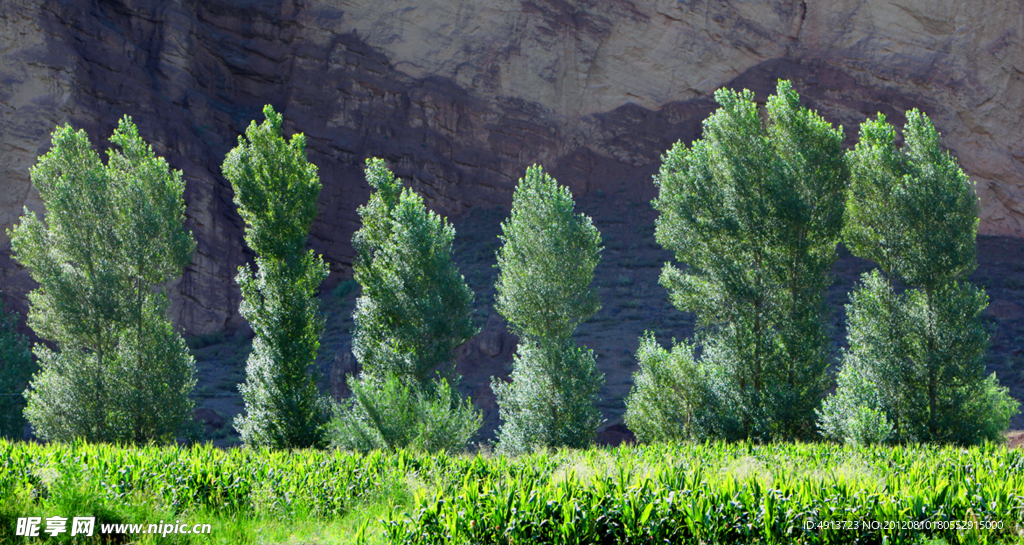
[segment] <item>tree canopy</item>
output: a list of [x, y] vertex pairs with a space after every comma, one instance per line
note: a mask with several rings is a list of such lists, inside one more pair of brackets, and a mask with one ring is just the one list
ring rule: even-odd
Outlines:
[[190, 394], [194, 386], [194, 362], [184, 342], [167, 319], [167, 296], [159, 287], [179, 275], [190, 260], [195, 243], [184, 225], [184, 180], [142, 140], [130, 117], [123, 117], [113, 135], [106, 166], [91, 148], [86, 132], [65, 126], [54, 131], [51, 148], [30, 171], [46, 210], [46, 222], [27, 210], [11, 234], [14, 258], [29, 269], [39, 288], [30, 293], [29, 324], [39, 336], [56, 344], [57, 351], [39, 343], [34, 349], [42, 370], [32, 379], [25, 413], [39, 437], [66, 441], [78, 437], [93, 441], [166, 441], [194, 432]]

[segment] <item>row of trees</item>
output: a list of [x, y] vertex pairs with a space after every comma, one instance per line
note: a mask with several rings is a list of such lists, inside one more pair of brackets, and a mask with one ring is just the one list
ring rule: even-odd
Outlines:
[[[362, 226], [352, 239], [356, 255], [353, 278], [363, 287], [354, 315], [353, 351], [363, 371], [348, 381], [354, 395], [347, 404], [334, 406], [332, 418], [326, 400], [317, 392], [309, 368], [314, 363], [323, 322], [316, 310], [314, 294], [327, 272], [320, 258], [304, 248], [320, 188], [315, 167], [306, 161], [302, 134], [287, 141], [281, 132], [281, 117], [267, 106], [263, 125], [252, 124], [224, 162], [224, 173], [234, 187], [239, 210], [246, 224], [246, 242], [256, 251], [256, 273], [243, 266], [238, 277], [244, 297], [242, 312], [257, 333], [242, 389], [247, 412], [235, 422], [246, 444], [284, 448], [332, 445], [355, 450], [414, 448], [451, 451], [464, 449], [481, 426], [481, 415], [455, 391], [459, 379], [452, 365], [452, 351], [476, 333], [471, 318], [473, 295], [451, 258], [455, 229], [444, 219], [425, 208], [422, 198], [395, 178], [380, 159], [367, 160], [366, 178], [373, 191], [369, 203], [359, 208]], [[573, 212], [572, 195], [537, 167], [530, 169], [515, 192], [511, 219], [503, 224], [504, 244], [499, 254], [498, 308], [523, 338], [512, 385], [494, 384], [505, 422], [499, 433], [502, 449], [512, 454], [544, 445], [585, 445], [593, 440], [599, 416], [594, 403], [601, 381], [591, 352], [575, 347], [570, 336], [576, 325], [598, 309], [597, 297], [588, 290], [599, 255], [600, 237], [589, 218]]]
[[[364, 225], [353, 239], [357, 255], [355, 275], [363, 290], [355, 312], [354, 352], [363, 369], [360, 378], [349, 381], [355, 398], [349, 406], [338, 406], [330, 432], [334, 446], [360, 450], [411, 446], [431, 450], [461, 450], [481, 426], [480, 414], [452, 388], [459, 379], [452, 366], [452, 351], [476, 333], [470, 318], [473, 295], [450, 258], [455, 229], [439, 216], [426, 210], [421, 198], [397, 180], [378, 158], [367, 161], [366, 178], [375, 191], [369, 203], [359, 210]], [[571, 193], [537, 167], [530, 168], [515, 190], [511, 216], [502, 226], [504, 243], [498, 253], [497, 309], [520, 336], [511, 384], [496, 380], [493, 385], [504, 421], [498, 433], [500, 450], [511, 454], [529, 451], [540, 446], [583, 446], [593, 441], [599, 417], [595, 402], [601, 380], [591, 351], [575, 347], [571, 335], [577, 325], [599, 309], [597, 297], [589, 288], [600, 253], [600, 236], [588, 217], [575, 213]]]
[[[641, 368], [627, 403], [626, 422], [642, 441], [713, 438], [767, 440], [811, 439], [819, 434], [847, 442], [922, 441], [965, 443], [1000, 439], [1018, 405], [993, 375], [985, 378], [983, 358], [988, 340], [979, 318], [988, 301], [985, 293], [963, 280], [976, 266], [977, 199], [969, 181], [951, 156], [940, 148], [938, 134], [924, 113], [908, 112], [902, 149], [896, 145], [895, 129], [882, 117], [862, 124], [860, 141], [852, 152], [842, 153], [842, 133], [801, 104], [789, 83], [783, 81], [768, 102], [765, 122], [751, 92], [718, 91], [715, 96], [721, 107], [705, 121], [703, 137], [688, 148], [680, 142], [667, 154], [658, 178], [656, 239], [687, 266], [682, 270], [667, 264], [660, 279], [679, 309], [697, 314], [699, 328], [695, 344], [681, 343], [666, 351], [648, 335], [642, 339], [638, 358]], [[843, 353], [837, 392], [820, 405], [830, 381], [826, 372], [831, 360], [823, 294], [840, 238], [854, 255], [875, 261], [883, 271], [866, 273], [847, 306], [849, 350]]]
[[[283, 137], [281, 116], [267, 105], [263, 124], [251, 123], [224, 161], [223, 172], [233, 187], [246, 243], [255, 253], [255, 269], [243, 264], [237, 278], [244, 298], [239, 312], [251, 323], [255, 335], [241, 391], [247, 410], [234, 423], [246, 445], [291, 448], [334, 446], [360, 450], [409, 447], [460, 451], [480, 428], [481, 416], [457, 391], [451, 352], [476, 333], [471, 318], [473, 295], [451, 258], [454, 227], [432, 211], [377, 159], [367, 161], [366, 176], [374, 192], [369, 203], [358, 210], [364, 224], [352, 240], [357, 256], [353, 271], [363, 290], [355, 312], [354, 351], [363, 373], [350, 381], [354, 396], [348, 404], [334, 406], [317, 390], [312, 372], [324, 323], [315, 296], [328, 272], [325, 262], [305, 245], [321, 187], [316, 168], [306, 160], [304, 136]], [[166, 318], [167, 298], [161, 286], [181, 274], [195, 246], [184, 224], [183, 180], [142, 141], [127, 115], [114, 133], [106, 165], [90, 147], [86, 132], [58, 127], [50, 150], [31, 171], [46, 208], [46, 222], [27, 211], [11, 234], [14, 258], [29, 269], [40, 287], [31, 293], [30, 327], [57, 347], [35, 346], [41, 369], [30, 381], [23, 412], [16, 396], [4, 397], [4, 434], [20, 435], [22, 411], [40, 437], [53, 440], [164, 442], [197, 434], [189, 396], [195, 384], [195, 365], [183, 340]], [[495, 384], [506, 422], [500, 434], [505, 451], [518, 452], [549, 444], [583, 445], [592, 441], [599, 414], [593, 404], [601, 381], [591, 352], [574, 346], [571, 331], [600, 306], [589, 287], [600, 253], [600, 237], [589, 218], [574, 213], [571, 194], [535, 166], [516, 190], [512, 217], [504, 225], [498, 307], [524, 339], [512, 385]], [[0, 326], [4, 385], [20, 389], [28, 382], [32, 360], [26, 344], [7, 319]]]
[[[717, 91], [720, 108], [704, 122], [704, 136], [688, 148], [680, 142], [667, 153], [657, 178], [657, 238], [686, 268], [666, 264], [661, 279], [676, 306], [699, 317], [696, 341], [663, 348], [648, 333], [637, 352], [641, 368], [627, 402], [626, 422], [642, 441], [718, 438], [764, 441], [824, 436], [849, 442], [924, 441], [967, 443], [997, 438], [1018, 406], [981, 363], [988, 340], [979, 321], [986, 295], [963, 280], [975, 266], [977, 200], [965, 175], [939, 146], [939, 136], [924, 114], [909, 112], [902, 149], [884, 115], [861, 126], [861, 140], [851, 153], [842, 152], [843, 133], [803, 106], [788, 82], [780, 82], [763, 115], [750, 92]], [[367, 160], [366, 176], [374, 194], [359, 210], [363, 225], [353, 238], [355, 279], [363, 288], [355, 309], [354, 353], [363, 371], [351, 380], [352, 400], [334, 407], [317, 389], [312, 372], [324, 323], [315, 298], [328, 266], [305, 245], [321, 187], [315, 166], [306, 161], [304, 136], [283, 137], [281, 116], [267, 105], [263, 124], [252, 123], [223, 162], [256, 264], [240, 267], [241, 310], [255, 334], [242, 393], [247, 411], [234, 422], [247, 446], [299, 447], [463, 449], [480, 427], [480, 413], [458, 394], [452, 352], [476, 333], [470, 317], [473, 295], [451, 259], [454, 228], [376, 159]], [[143, 142], [127, 116], [114, 134], [106, 165], [90, 147], [86, 133], [60, 127], [31, 175], [48, 210], [46, 223], [28, 211], [11, 234], [15, 259], [29, 268], [40, 287], [30, 294], [29, 324], [58, 350], [36, 345], [41, 371], [32, 378], [24, 413], [41, 437], [60, 440], [81, 437], [96, 441], [165, 441], [196, 433], [189, 394], [195, 384], [193, 359], [166, 317], [166, 296], [160, 286], [181, 273], [195, 245], [184, 225], [183, 180]], [[595, 402], [603, 380], [591, 350], [575, 345], [573, 331], [601, 307], [591, 283], [600, 258], [601, 236], [589, 217], [575, 212], [571, 193], [535, 165], [516, 186], [511, 215], [502, 225], [496, 308], [520, 338], [510, 382], [493, 381], [500, 409], [499, 450], [514, 454], [545, 446], [583, 447], [593, 441], [600, 416]], [[824, 291], [840, 240], [856, 255], [876, 261], [883, 271], [866, 274], [847, 308], [849, 342], [835, 394], [824, 401], [832, 360]], [[23, 342], [0, 324], [0, 349], [26, 359]]]

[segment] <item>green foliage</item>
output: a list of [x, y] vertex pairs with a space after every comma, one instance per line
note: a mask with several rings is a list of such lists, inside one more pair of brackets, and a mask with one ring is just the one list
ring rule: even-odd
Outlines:
[[664, 156], [661, 170], [655, 181], [661, 191], [653, 204], [660, 214], [656, 226], [656, 240], [688, 266], [683, 270], [667, 264], [660, 278], [678, 309], [697, 314], [702, 331], [703, 365], [708, 367], [709, 385], [720, 400], [720, 431], [740, 426], [739, 436], [755, 439], [810, 438], [816, 433], [812, 414], [826, 388], [825, 371], [830, 361], [823, 292], [831, 280], [829, 272], [843, 223], [843, 194], [849, 175], [842, 153], [843, 133], [801, 105], [789, 82], [779, 81], [777, 93], [768, 99], [766, 125], [750, 91], [719, 90], [715, 96], [721, 107], [704, 122], [703, 137], [689, 148], [679, 142]]
[[597, 290], [590, 288], [595, 267], [600, 260], [601, 236], [589, 216], [574, 213], [574, 202], [569, 188], [559, 185], [537, 165], [529, 168], [515, 190], [511, 215], [502, 225], [502, 247], [498, 250], [497, 265], [500, 271], [496, 286], [497, 293], [496, 308], [509, 323], [514, 333], [527, 338], [568, 339], [579, 324], [601, 309]]
[[408, 384], [392, 374], [381, 383], [367, 378], [348, 380], [355, 400], [348, 406], [336, 406], [330, 434], [332, 445], [340, 449], [364, 452], [376, 449], [393, 450], [406, 448], [428, 452], [458, 452], [464, 450], [482, 424], [480, 412], [473, 409], [470, 400], [461, 398], [445, 379], [439, 379], [421, 387]]
[[332, 293], [333, 297], [339, 299], [343, 299], [360, 287], [354, 279], [350, 279], [341, 282], [335, 287]]
[[596, 407], [603, 377], [597, 370], [593, 351], [576, 346], [571, 339], [560, 343], [524, 339], [520, 343], [514, 356], [511, 384], [496, 379], [492, 385], [498, 402], [503, 423], [498, 433], [500, 451], [504, 453], [521, 453], [545, 446], [581, 448], [593, 443], [601, 415]]
[[897, 295], [889, 280], [876, 271], [866, 274], [848, 306], [848, 333], [850, 348], [839, 376], [839, 388], [821, 412], [821, 426], [829, 436], [849, 441], [854, 419], [865, 413], [860, 407], [882, 412], [893, 428], [888, 440], [946, 442], [964, 444], [999, 440], [1019, 406], [993, 376], [984, 378], [984, 360], [988, 339], [981, 315], [989, 300], [983, 291], [962, 280], [975, 268], [975, 241], [978, 223], [977, 200], [972, 185], [951, 156], [939, 146], [939, 135], [926, 115], [915, 110], [908, 113], [902, 150], [895, 145], [895, 130], [880, 114], [878, 120], [862, 123], [860, 141], [849, 157], [853, 175], [847, 205], [846, 243], [855, 255], [876, 261], [886, 274], [910, 287]]
[[471, 318], [473, 294], [451, 258], [455, 230], [443, 217], [427, 210], [421, 197], [401, 183], [386, 167], [383, 160], [375, 158], [366, 161], [366, 179], [374, 190], [369, 202], [358, 210], [364, 224], [352, 239], [357, 255], [353, 278], [363, 288], [354, 313], [353, 351], [362, 368], [361, 378], [349, 380], [355, 398], [349, 406], [337, 406], [331, 425], [332, 444], [338, 448], [362, 451], [411, 447], [433, 451], [462, 451], [481, 426], [481, 415], [449, 385], [457, 381], [452, 364], [452, 351], [476, 333]]
[[889, 275], [908, 285], [928, 290], [964, 278], [976, 268], [975, 245], [978, 222], [978, 201], [973, 189], [974, 185], [958, 166], [955, 159], [940, 147], [940, 136], [926, 115], [916, 110], [910, 110], [903, 132], [904, 142], [902, 149], [895, 145], [895, 130], [880, 113], [876, 121], [867, 121], [861, 125], [860, 141], [849, 155], [851, 173], [844, 241], [853, 254], [874, 261]]
[[[381, 509], [388, 543], [808, 543], [913, 543], [921, 537], [944, 538], [950, 543], [1015, 543], [1024, 524], [1024, 452], [996, 447], [850, 447], [833, 444], [682, 443], [603, 449], [547, 451], [520, 457], [446, 455], [406, 451], [358, 453], [316, 450], [220, 449], [207, 445], [187, 447], [120, 447], [74, 443], [44, 444], [0, 441], [0, 542], [18, 542], [14, 534], [16, 517], [69, 513], [109, 522], [141, 523], [171, 518], [213, 524], [213, 535], [189, 543], [266, 543], [269, 530], [283, 523], [294, 531], [309, 520], [326, 527], [350, 515], [362, 513], [379, 501], [396, 502], [398, 509]], [[941, 530], [937, 526], [954, 520], [997, 524], [995, 529]], [[304, 539], [284, 536], [279, 541], [334, 542], [335, 535]], [[807, 529], [807, 521], [839, 523], [839, 528]], [[249, 536], [232, 536], [241, 520], [253, 530]], [[843, 521], [861, 521], [859, 529], [842, 529]], [[873, 520], [880, 523], [877, 530], [864, 527]], [[930, 522], [933, 529], [915, 529]]]
[[14, 314], [8, 314], [4, 311], [2, 302], [0, 302], [0, 437], [22, 438], [25, 421], [23, 414], [25, 399], [21, 394], [26, 388], [35, 369], [27, 339], [15, 330], [17, 319]]
[[381, 380], [391, 373], [424, 385], [436, 374], [444, 378], [454, 378], [450, 364], [452, 351], [475, 334], [471, 316], [473, 294], [451, 258], [455, 230], [444, 218], [427, 210], [421, 197], [409, 188], [404, 188], [380, 159], [367, 159], [366, 179], [375, 190], [367, 204], [358, 209], [364, 225], [352, 239], [358, 256], [354, 265], [354, 279], [363, 287], [354, 316], [356, 326], [353, 339], [353, 351], [365, 374]]
[[[987, 304], [985, 293], [967, 283], [953, 281], [938, 290], [931, 305], [923, 291], [911, 289], [898, 295], [880, 272], [873, 271], [864, 275], [861, 286], [852, 294], [848, 310], [848, 335], [850, 347], [839, 375], [837, 393], [827, 400], [821, 412], [821, 426], [827, 436], [838, 440], [861, 442], [854, 430], [865, 410], [880, 411], [893, 430], [882, 438], [899, 442], [930, 441], [948, 443], [971, 444], [983, 441], [999, 441], [1018, 405], [1004, 388], [999, 387], [994, 374], [985, 379], [983, 362], [988, 337], [979, 317]], [[933, 375], [936, 379], [934, 392], [929, 387]], [[932, 338], [932, 331], [942, 332]]]
[[600, 258], [600, 234], [588, 216], [575, 213], [572, 195], [567, 187], [561, 186], [538, 166], [532, 166], [520, 181], [514, 193], [511, 215], [502, 225], [502, 245], [498, 251], [497, 309], [521, 339], [513, 365], [512, 382], [507, 385], [497, 380], [492, 383], [504, 422], [499, 430], [499, 446], [504, 453], [525, 452], [541, 446], [584, 446], [594, 440], [601, 413], [594, 404], [604, 377], [596, 370], [593, 351], [576, 347], [571, 337], [575, 327], [600, 309], [597, 291], [590, 288], [595, 268]]
[[194, 363], [182, 338], [167, 320], [167, 294], [153, 289], [180, 275], [191, 256], [195, 243], [184, 225], [183, 179], [141, 139], [131, 119], [125, 115], [110, 140], [116, 148], [109, 150], [106, 166], [90, 147], [87, 134], [64, 126], [54, 132], [51, 150], [30, 170], [47, 211], [46, 223], [27, 210], [11, 234], [14, 259], [29, 269], [39, 288], [30, 293], [29, 325], [43, 338], [55, 342], [57, 352], [38, 344], [35, 349], [42, 370], [32, 379], [25, 415], [41, 438], [65, 441], [78, 437], [93, 441], [166, 441], [195, 432], [189, 395], [194, 386]]
[[[883, 408], [883, 393], [877, 384], [870, 381], [868, 373], [862, 360], [848, 353], [837, 379], [837, 394], [828, 397], [819, 411], [819, 425], [825, 438], [856, 445], [886, 443], [894, 439], [894, 429]], [[855, 296], [865, 296], [862, 293]]]
[[324, 429], [330, 410], [328, 402], [319, 392], [308, 369], [315, 363], [323, 322], [315, 295], [329, 271], [321, 257], [305, 249], [307, 234], [317, 212], [317, 200], [321, 188], [316, 167], [306, 160], [304, 134], [297, 134], [287, 141], [282, 134], [282, 117], [268, 105], [264, 109], [266, 120], [261, 124], [251, 123], [235, 148], [227, 155], [223, 167], [224, 176], [231, 182], [239, 212], [246, 224], [245, 241], [256, 253], [257, 272], [246, 265], [239, 268], [238, 281], [244, 298], [239, 312], [251, 325], [255, 334], [252, 351], [248, 357], [246, 382], [239, 386], [246, 404], [246, 414], [236, 417], [235, 425], [246, 445], [282, 448], [325, 446]]
[[[178, 535], [156, 540], [161, 543], [249, 543], [266, 542], [266, 527], [280, 520], [291, 524], [311, 520], [319, 526], [362, 511], [378, 501], [403, 500], [398, 492], [418, 469], [426, 479], [433, 465], [431, 457], [407, 452], [358, 454], [319, 450], [220, 449], [208, 444], [189, 447], [119, 447], [80, 442], [41, 444], [0, 440], [0, 543], [36, 541], [14, 536], [16, 517], [48, 516], [52, 513], [96, 517], [96, 534], [104, 523], [150, 524], [160, 520], [212, 524], [212, 534], [192, 541]], [[253, 523], [256, 535], [244, 540], [231, 538], [232, 527], [241, 520]]]
[[709, 387], [710, 379], [705, 368], [693, 357], [693, 347], [685, 343], [675, 346], [669, 351], [660, 346], [652, 333], [646, 332], [641, 339], [637, 357], [640, 369], [634, 376], [634, 385], [626, 401], [625, 421], [638, 440], [645, 443], [660, 442], [677, 442], [687, 440], [701, 440], [720, 435], [715, 428], [717, 408], [713, 393]]
[[[775, 544], [914, 543], [925, 537], [944, 538], [950, 543], [1015, 543], [1024, 524], [1024, 474], [1019, 470], [1024, 459], [1019, 451], [999, 448], [951, 449], [841, 447], [833, 444], [705, 444], [683, 443], [537, 454], [514, 458], [464, 461], [461, 478], [439, 491], [417, 495], [412, 513], [394, 513], [386, 523], [390, 543], [409, 545], [460, 543], [522, 544], [657, 543]], [[971, 521], [984, 527], [957, 531], [955, 521]]]

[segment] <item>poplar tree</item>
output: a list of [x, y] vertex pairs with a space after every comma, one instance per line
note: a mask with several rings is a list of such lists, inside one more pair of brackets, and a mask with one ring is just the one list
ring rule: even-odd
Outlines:
[[604, 377], [596, 369], [594, 351], [576, 346], [572, 336], [576, 327], [600, 309], [597, 292], [590, 287], [602, 247], [600, 234], [587, 215], [574, 212], [574, 202], [570, 191], [535, 165], [529, 168], [515, 190], [510, 218], [502, 223], [502, 245], [498, 251], [497, 309], [521, 339], [514, 358], [511, 384], [495, 379], [492, 383], [503, 422], [498, 432], [499, 448], [506, 453], [526, 452], [542, 446], [584, 447], [594, 441], [601, 415], [595, 403]]
[[363, 287], [354, 316], [356, 324], [353, 341], [354, 353], [365, 374], [381, 378], [393, 374], [418, 384], [424, 384], [434, 377], [451, 378], [454, 371], [451, 367], [452, 351], [475, 334], [471, 318], [473, 295], [452, 259], [452, 245], [456, 231], [444, 218], [427, 210], [420, 196], [402, 184], [386, 167], [383, 160], [374, 158], [366, 162], [366, 179], [374, 191], [369, 202], [358, 210], [363, 224], [352, 240], [358, 256], [353, 267], [355, 280]]
[[316, 166], [306, 161], [305, 136], [300, 133], [287, 140], [282, 133], [282, 116], [267, 104], [264, 108], [265, 121], [258, 126], [254, 120], [225, 159], [222, 170], [235, 191], [234, 201], [245, 224], [245, 242], [255, 253], [255, 271], [248, 265], [240, 266], [237, 278], [243, 298], [239, 313], [251, 324], [254, 332], [253, 349], [247, 361], [247, 381], [239, 386], [245, 403], [245, 414], [236, 417], [235, 426], [246, 445], [279, 448], [322, 447], [326, 445], [325, 428], [329, 414], [329, 403], [320, 393], [309, 369], [315, 362], [324, 321], [318, 309], [317, 292], [329, 269], [320, 256], [305, 248], [309, 229], [317, 213], [317, 201], [321, 188]]
[[[828, 436], [849, 442], [918, 441], [967, 444], [1000, 439], [1018, 405], [992, 374], [985, 378], [983, 361], [989, 340], [980, 318], [989, 300], [983, 291], [965, 280], [976, 267], [975, 244], [978, 222], [978, 202], [973, 185], [950, 154], [940, 147], [940, 136], [926, 115], [914, 109], [907, 114], [902, 148], [896, 145], [896, 131], [880, 113], [877, 120], [862, 123], [860, 141], [849, 156], [852, 172], [844, 240], [853, 254], [876, 262], [884, 273], [866, 272], [848, 307], [848, 335], [850, 347], [838, 379], [840, 387], [821, 412], [821, 426]], [[902, 293], [894, 289], [893, 280], [907, 287]]]
[[154, 289], [179, 276], [192, 256], [194, 241], [184, 225], [184, 183], [180, 171], [174, 171], [141, 139], [130, 117], [124, 116], [112, 136], [106, 166], [91, 148], [86, 133], [64, 126], [54, 131], [51, 148], [31, 170], [32, 182], [39, 191], [46, 210], [46, 222], [27, 210], [11, 233], [13, 257], [28, 269], [39, 287], [30, 293], [29, 324], [41, 338], [54, 342], [56, 350], [38, 343], [34, 350], [42, 369], [31, 380], [25, 415], [41, 438], [64, 441], [81, 438], [91, 441], [167, 442], [197, 433], [189, 396], [195, 384], [195, 364], [184, 342], [167, 318], [168, 301], [164, 289]]
[[[714, 411], [715, 418], [687, 421], [692, 426], [703, 420], [704, 428], [680, 431], [686, 435], [762, 440], [809, 438], [816, 433], [814, 413], [827, 387], [826, 372], [830, 359], [823, 292], [831, 281], [830, 272], [843, 221], [843, 193], [849, 178], [842, 152], [843, 134], [801, 103], [788, 81], [779, 81], [777, 92], [768, 99], [765, 120], [752, 92], [721, 89], [714, 94], [720, 108], [704, 121], [703, 137], [688, 147], [680, 141], [663, 158], [663, 165], [655, 180], [660, 192], [653, 204], [658, 213], [655, 239], [687, 266], [681, 269], [667, 263], [660, 278], [677, 309], [697, 314], [702, 355], [698, 362], [674, 365], [692, 378], [679, 377], [675, 382], [692, 384], [697, 376], [714, 398], [706, 410]], [[636, 388], [656, 388], [661, 381], [643, 378], [667, 355], [648, 349], [650, 363], [643, 358]], [[635, 422], [657, 420], [657, 415], [639, 416], [640, 404], [628, 407]], [[638, 392], [632, 399], [669, 398], [669, 392]], [[688, 358], [682, 350], [671, 358]]]
[[374, 191], [368, 203], [358, 209], [363, 225], [352, 238], [357, 257], [353, 267], [355, 280], [363, 287], [354, 314], [353, 352], [362, 369], [360, 378], [349, 379], [354, 398], [350, 405], [336, 407], [332, 443], [341, 448], [364, 451], [376, 448], [394, 449], [408, 447], [432, 451], [456, 451], [464, 449], [481, 424], [481, 418], [468, 399], [463, 399], [453, 387], [459, 380], [452, 365], [452, 351], [476, 333], [471, 318], [473, 294], [451, 258], [455, 228], [439, 215], [427, 210], [421, 197], [392, 175], [382, 159], [367, 159], [365, 177]]
[[4, 311], [2, 302], [0, 302], [0, 436], [18, 439], [22, 438], [25, 421], [23, 414], [25, 399], [22, 394], [28, 384], [35, 367], [31, 354], [28, 340], [15, 329], [17, 319], [14, 313], [9, 314]]

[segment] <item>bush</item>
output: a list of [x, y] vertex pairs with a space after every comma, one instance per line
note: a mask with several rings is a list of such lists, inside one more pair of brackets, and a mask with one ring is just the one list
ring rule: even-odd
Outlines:
[[520, 341], [514, 356], [513, 369], [510, 384], [494, 379], [492, 387], [499, 402], [500, 413], [503, 423], [499, 431], [499, 452], [507, 454], [521, 454], [548, 446], [583, 448], [593, 442], [596, 428], [600, 423], [600, 414], [595, 407], [604, 377], [597, 371], [592, 350], [575, 346], [572, 341], [557, 343], [525, 339]]
[[335, 287], [332, 293], [332, 296], [337, 299], [344, 299], [350, 294], [358, 289], [359, 287], [358, 283], [353, 279], [349, 279], [341, 282]]
[[349, 384], [354, 396], [348, 406], [335, 404], [335, 417], [330, 423], [329, 437], [334, 448], [364, 452], [376, 449], [393, 450], [408, 448], [429, 452], [456, 452], [464, 450], [475, 433], [479, 430], [482, 420], [479, 412], [474, 409], [469, 399], [463, 400], [444, 378], [432, 382], [421, 388], [408, 384], [395, 375], [390, 375], [382, 383], [368, 378], [350, 379]]
[[693, 358], [693, 347], [686, 343], [675, 345], [669, 351], [660, 346], [652, 333], [648, 332], [642, 337], [637, 356], [640, 369], [634, 376], [634, 385], [626, 401], [625, 423], [641, 443], [676, 442], [686, 440], [702, 440], [716, 435], [716, 405], [705, 369]]
[[822, 434], [825, 438], [850, 444], [865, 445], [885, 443], [895, 438], [893, 426], [882, 407], [878, 386], [867, 379], [867, 373], [862, 370], [863, 364], [854, 356], [848, 356], [838, 377], [838, 395], [830, 396], [817, 413]]

